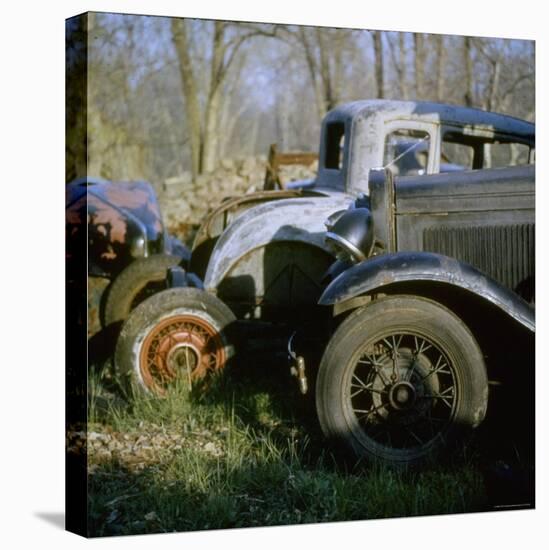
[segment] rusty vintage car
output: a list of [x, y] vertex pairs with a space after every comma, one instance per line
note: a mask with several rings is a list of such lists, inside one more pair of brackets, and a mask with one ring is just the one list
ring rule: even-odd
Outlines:
[[95, 335], [104, 327], [121, 321], [126, 318], [132, 308], [155, 289], [161, 289], [168, 267], [187, 263], [191, 254], [185, 246], [167, 232], [163, 223], [155, 192], [150, 183], [139, 181], [114, 183], [102, 179], [89, 177], [75, 180], [66, 186], [67, 267], [69, 273], [79, 254], [87, 253], [88, 287], [88, 337]]
[[[121, 378], [142, 391], [162, 394], [173, 381], [187, 378], [191, 385], [224, 368], [235, 354], [234, 336], [241, 325], [263, 321], [285, 324], [292, 335], [290, 353], [302, 391], [315, 387], [318, 416], [325, 434], [361, 457], [397, 464], [414, 464], [433, 456], [483, 421], [487, 405], [489, 380], [497, 381], [511, 357], [521, 357], [526, 365], [532, 356], [534, 267], [534, 125], [508, 116], [434, 103], [367, 101], [344, 105], [329, 113], [322, 124], [318, 178], [281, 191], [266, 191], [226, 201], [204, 221], [195, 239], [188, 269], [203, 278], [205, 289], [187, 288], [184, 270], [169, 268], [170, 289], [154, 295], [135, 308], [122, 328], [114, 361]], [[318, 371], [296, 347], [296, 336], [306, 325], [316, 337], [316, 350], [324, 353]], [[501, 354], [497, 344], [504, 336], [514, 343]], [[490, 368], [500, 366], [493, 379]]]

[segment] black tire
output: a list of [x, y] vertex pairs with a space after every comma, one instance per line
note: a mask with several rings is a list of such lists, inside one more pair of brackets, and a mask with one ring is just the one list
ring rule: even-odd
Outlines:
[[475, 339], [461, 320], [442, 305], [424, 298], [402, 295], [383, 298], [355, 311], [340, 325], [328, 344], [320, 365], [316, 390], [316, 406], [321, 427], [325, 435], [339, 448], [343, 447], [357, 458], [397, 466], [409, 467], [433, 460], [442, 451], [448, 450], [482, 422], [486, 413], [488, 397], [487, 375], [482, 353]]
[[162, 254], [158, 254], [135, 260], [120, 273], [113, 282], [108, 291], [104, 312], [104, 318], [105, 326], [124, 321], [135, 307], [149, 296], [166, 288], [165, 283], [168, 268], [179, 265], [181, 261], [180, 257]]
[[217, 298], [203, 290], [192, 288], [175, 288], [160, 292], [147, 299], [134, 309], [122, 327], [115, 350], [115, 372], [126, 392], [163, 396], [172, 384], [184, 384], [190, 389], [205, 388], [212, 379], [223, 371], [234, 358], [234, 327], [235, 317], [229, 308]]

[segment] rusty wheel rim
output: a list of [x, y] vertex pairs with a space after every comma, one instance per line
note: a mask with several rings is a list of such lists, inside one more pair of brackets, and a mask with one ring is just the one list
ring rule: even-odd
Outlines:
[[209, 375], [221, 370], [225, 366], [226, 358], [223, 342], [219, 333], [212, 325], [203, 319], [192, 315], [177, 315], [166, 319], [154, 326], [144, 339], [139, 358], [139, 366], [143, 382], [147, 388], [158, 395], [164, 395], [170, 385], [174, 384], [178, 380], [188, 385], [189, 391], [198, 382], [204, 382]]

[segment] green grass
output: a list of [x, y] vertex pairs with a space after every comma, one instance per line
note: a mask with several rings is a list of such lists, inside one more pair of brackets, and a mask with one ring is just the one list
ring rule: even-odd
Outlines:
[[[317, 428], [311, 403], [297, 396], [290, 381], [264, 378], [253, 374], [211, 391], [206, 399], [191, 400], [183, 390], [173, 390], [166, 399], [138, 399], [128, 403], [113, 395], [105, 395], [104, 384], [94, 376], [90, 382], [89, 432], [137, 435], [144, 434], [180, 434], [184, 442], [180, 448], [160, 451], [137, 469], [114, 453], [106, 459], [90, 452], [89, 499], [90, 535], [97, 536], [339, 521], [475, 511], [486, 509], [486, 497], [482, 475], [472, 459], [416, 473], [392, 471], [382, 467], [346, 466], [334, 459]], [[208, 442], [215, 453], [206, 452]]]

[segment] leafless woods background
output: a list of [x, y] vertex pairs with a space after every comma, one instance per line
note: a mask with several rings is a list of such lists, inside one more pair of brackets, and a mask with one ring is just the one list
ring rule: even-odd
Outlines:
[[[321, 117], [338, 103], [364, 98], [421, 99], [467, 105], [502, 112], [530, 120], [534, 120], [535, 50], [533, 41], [380, 31], [322, 28], [94, 13], [88, 15], [88, 95], [87, 99], [88, 167], [78, 165], [75, 159], [83, 158], [75, 148], [87, 146], [82, 126], [69, 123], [75, 112], [68, 112], [67, 166], [66, 180], [87, 174], [115, 180], [146, 179], [159, 186], [162, 181], [186, 171], [196, 175], [214, 171], [221, 160], [265, 154], [270, 144], [277, 142], [281, 150], [317, 150]], [[71, 54], [71, 43], [83, 29], [69, 27], [69, 64], [82, 59]], [[75, 111], [86, 102], [72, 100]]]

